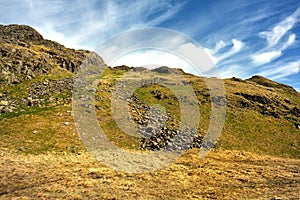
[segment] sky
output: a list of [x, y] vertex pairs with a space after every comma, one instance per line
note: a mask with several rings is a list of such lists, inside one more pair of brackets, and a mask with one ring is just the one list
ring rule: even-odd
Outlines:
[[[270, 1], [262, 0], [245, 1], [241, 0], [155, 0], [69, 0], [1, 0], [0, 5], [0, 24], [25, 24], [33, 27], [42, 34], [44, 38], [54, 40], [70, 48], [94, 50], [101, 44], [117, 34], [138, 28], [155, 27], [170, 29], [187, 36], [195, 40], [211, 58], [221, 77], [225, 78], [236, 77], [245, 79], [255, 75], [261, 75], [276, 81], [293, 86], [298, 92], [300, 89], [300, 0], [274, 0]], [[112, 66], [122, 64], [133, 66], [138, 66], [146, 60], [150, 63], [155, 63], [183, 69], [188, 72], [193, 73], [187, 62], [181, 58], [169, 52], [160, 52], [156, 50], [131, 52], [108, 64]], [[123, 46], [128, 42], [140, 43], [137, 37], [136, 40], [125, 40]], [[180, 44], [187, 48], [189, 44]]]

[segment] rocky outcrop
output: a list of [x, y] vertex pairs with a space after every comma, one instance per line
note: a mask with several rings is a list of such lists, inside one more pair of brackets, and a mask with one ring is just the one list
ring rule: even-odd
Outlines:
[[39, 107], [40, 106], [64, 105], [71, 103], [71, 91], [73, 87], [73, 78], [64, 78], [59, 80], [48, 80], [46, 79], [41, 82], [36, 82], [29, 85], [26, 93], [27, 93], [26, 97], [13, 98], [6, 92], [0, 92], [0, 113], [9, 113], [18, 110], [18, 108], [22, 108], [35, 106]]
[[259, 112], [263, 115], [271, 117], [278, 119], [285, 119], [294, 123], [297, 128], [298, 128], [300, 112], [300, 108], [297, 107], [297, 105], [293, 104], [290, 100], [281, 98], [280, 96], [272, 97], [262, 94], [251, 94], [243, 93], [237, 92], [239, 93], [233, 93], [239, 97], [238, 99], [239, 99], [237, 103], [231, 102], [228, 106], [235, 107], [239, 107], [245, 109], [254, 110]]
[[170, 68], [165, 66], [163, 66], [156, 68], [151, 70], [151, 71], [164, 74], [178, 73], [179, 72], [175, 69]]
[[[91, 52], [83, 50], [77, 50], [66, 48], [62, 45], [52, 41], [43, 39], [43, 37], [35, 30], [29, 26], [21, 25], [7, 25], [9, 26], [0, 25], [0, 84], [18, 84], [24, 81], [33, 79], [37, 76], [50, 73], [54, 68], [63, 68], [75, 74], [83, 61]], [[98, 55], [94, 62], [96, 64], [103, 61]], [[95, 58], [95, 54], [91, 57]]]
[[147, 68], [143, 67], [137, 67], [133, 68], [133, 71], [136, 72], [143, 72], [149, 70]]
[[[77, 50], [66, 48], [62, 45], [52, 41], [44, 39], [35, 29], [25, 25], [0, 25], [0, 113], [10, 113], [22, 109], [27, 106], [61, 105], [62, 104], [70, 103], [71, 99], [71, 92], [73, 85], [73, 79], [63, 76], [57, 79], [48, 79], [47, 76], [59, 73], [67, 74], [68, 71], [75, 74], [84, 62], [90, 65], [98, 66], [103, 64], [101, 57], [95, 53], [83, 50]], [[8, 92], [7, 87], [11, 87]], [[21, 95], [19, 90], [23, 90]], [[44, 78], [38, 78], [42, 76]]]
[[9, 43], [18, 45], [26, 47], [29, 43], [33, 44], [33, 43], [37, 44], [41, 43], [44, 39], [43, 38], [36, 30], [29, 26], [25, 25], [10, 25], [4, 26], [6, 25], [0, 25], [0, 39], [5, 43]]
[[245, 80], [248, 81], [254, 82], [260, 85], [272, 88], [280, 88], [287, 91], [292, 91], [290, 92], [296, 93], [297, 91], [293, 88], [290, 86], [284, 84], [278, 83], [274, 81], [268, 79], [264, 77], [257, 75], [254, 76], [248, 79]]
[[192, 148], [200, 148], [202, 143], [203, 135], [204, 133], [201, 134], [200, 130], [192, 129], [188, 127], [183, 127], [180, 129], [175, 119], [172, 117], [171, 113], [167, 113], [164, 116], [159, 110], [151, 109], [151, 117], [149, 114], [151, 107], [146, 104], [142, 102], [134, 95], [130, 98], [129, 106], [130, 104], [132, 118], [137, 125], [138, 123], [138, 135], [142, 136], [141, 143], [142, 143], [141, 148], [145, 150], [162, 150], [162, 149], [170, 151], [186, 150]]

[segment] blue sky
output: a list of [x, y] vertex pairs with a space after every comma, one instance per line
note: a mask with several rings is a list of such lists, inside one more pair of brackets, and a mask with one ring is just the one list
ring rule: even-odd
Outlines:
[[[46, 38], [59, 42], [68, 47], [93, 50], [100, 44], [115, 34], [136, 28], [151, 27], [158, 27], [172, 29], [187, 35], [199, 43], [212, 58], [222, 77], [233, 77], [248, 78], [256, 74], [262, 75], [273, 80], [291, 85], [300, 92], [300, 0], [294, 0], [255, 0], [251, 1], [237, 0], [190, 0], [186, 1], [166, 0], [138, 0], [134, 1], [94, 0], [35, 0], [9, 0], [0, 2], [0, 24], [26, 24], [34, 27]], [[130, 65], [129, 59], [123, 59], [124, 63]], [[174, 62], [170, 62], [171, 67], [178, 67]]]

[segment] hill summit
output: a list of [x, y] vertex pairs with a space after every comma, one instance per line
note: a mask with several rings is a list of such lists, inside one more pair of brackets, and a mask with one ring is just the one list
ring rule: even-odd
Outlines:
[[[193, 89], [198, 99], [201, 113], [201, 120], [198, 130], [192, 130], [196, 136], [192, 147], [200, 148], [203, 137], [206, 133], [209, 125], [211, 108], [212, 104], [227, 102], [227, 114], [223, 132], [217, 145], [211, 146], [229, 149], [246, 150], [261, 153], [299, 158], [300, 152], [300, 94], [291, 87], [260, 76], [255, 76], [245, 80], [234, 78], [223, 80], [226, 91], [226, 99], [218, 98], [211, 98], [209, 89], [205, 83], [208, 78], [195, 76], [184, 72], [180, 69], [173, 69], [164, 66], [151, 70], [161, 79], [168, 80], [168, 76], [175, 70], [179, 72]], [[83, 61], [89, 53], [95, 56], [92, 64], [96, 66], [103, 62], [101, 57], [92, 52], [67, 48], [60, 44], [43, 38], [39, 33], [29, 26], [21, 25], [0, 25], [0, 119], [6, 119], [5, 125], [0, 125], [2, 133], [6, 131], [10, 136], [1, 138], [1, 142], [5, 140], [9, 147], [18, 149], [12, 141], [15, 129], [21, 131], [24, 135], [33, 133], [28, 129], [20, 130], [12, 124], [14, 120], [32, 113], [37, 113], [38, 119], [43, 112], [50, 112], [49, 117], [57, 110], [70, 108], [72, 101], [72, 93], [74, 78]], [[149, 117], [145, 115], [149, 110], [151, 105], [159, 104], [166, 108], [168, 119], [157, 118], [161, 120], [166, 120], [167, 124], [161, 130], [147, 129], [149, 135], [154, 134], [155, 136], [144, 139], [137, 139], [124, 135], [113, 121], [111, 110], [110, 100], [115, 89], [114, 85], [119, 78], [129, 70], [133, 70], [136, 74], [136, 78], [143, 79], [145, 73], [150, 70], [143, 68], [133, 68], [125, 66], [120, 66], [113, 68], [108, 67], [99, 81], [98, 88], [95, 92], [95, 108], [99, 122], [108, 132], [109, 137], [117, 144], [130, 148], [153, 150], [158, 150], [164, 147], [173, 138], [179, 123], [180, 116], [178, 100], [168, 89], [155, 84], [145, 85], [136, 91], [128, 101], [134, 123], [144, 126], [148, 123]], [[22, 151], [33, 152], [42, 146], [37, 147], [25, 145]], [[52, 150], [60, 149], [62, 144], [53, 141], [50, 146]], [[49, 131], [54, 134], [60, 131], [55, 129]], [[24, 124], [29, 123], [28, 128], [33, 122], [29, 120]], [[22, 136], [22, 140], [26, 143], [26, 137]], [[74, 138], [69, 143], [79, 140]], [[63, 135], [68, 133], [69, 129]]]

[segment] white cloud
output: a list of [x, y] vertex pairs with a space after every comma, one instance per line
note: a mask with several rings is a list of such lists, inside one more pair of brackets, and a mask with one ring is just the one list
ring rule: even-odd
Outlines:
[[295, 12], [284, 20], [279, 23], [270, 31], [266, 31], [259, 33], [259, 35], [267, 40], [269, 47], [271, 47], [275, 46], [288, 31], [292, 29], [295, 24], [298, 20], [298, 17], [300, 13], [300, 8], [298, 8]]
[[296, 39], [296, 35], [295, 34], [291, 34], [290, 36], [289, 34], [289, 37], [287, 41], [279, 48], [282, 50], [284, 50], [290, 46], [294, 43]]
[[[247, 77], [257, 73], [260, 71], [259, 66], [270, 63], [273, 61], [272, 66], [276, 66], [278, 62], [286, 59], [286, 56], [293, 56], [286, 53], [283, 51], [296, 44], [296, 34], [292, 32], [293, 28], [296, 28], [296, 24], [299, 22], [300, 12], [300, 7], [290, 15], [291, 14], [286, 15], [287, 17], [283, 20], [276, 23], [271, 26], [271, 29], [263, 29], [267, 30], [258, 34], [267, 40], [267, 44], [259, 42], [261, 40], [255, 40], [253, 36], [259, 33], [257, 31], [261, 29], [265, 23], [262, 19], [275, 19], [284, 14], [284, 11], [274, 10], [272, 7], [268, 8], [261, 7], [265, 11], [257, 19], [253, 20], [249, 18], [244, 17], [238, 22], [239, 26], [238, 28], [234, 23], [228, 25], [228, 23], [225, 28], [220, 28], [219, 32], [207, 38], [207, 43], [209, 44], [215, 41], [220, 41], [221, 37], [225, 41], [225, 45], [221, 42], [217, 42], [214, 47], [206, 48], [204, 49], [212, 58], [220, 71], [221, 77], [230, 77], [234, 76], [241, 77]], [[232, 39], [232, 48], [226, 40], [229, 38], [236, 38], [237, 35], [239, 39]], [[254, 15], [250, 11], [249, 16]], [[255, 14], [259, 13], [259, 11], [255, 11]], [[246, 43], [243, 41], [249, 41]]]
[[294, 62], [290, 62], [286, 64], [271, 68], [271, 69], [266, 70], [260, 73], [264, 76], [266, 76], [272, 79], [281, 79], [290, 75], [296, 74], [300, 72], [300, 60]]
[[244, 69], [239, 65], [232, 65], [228, 67], [227, 68], [222, 70], [223, 69], [218, 70], [220, 71], [220, 76], [223, 78], [240, 77], [243, 77], [245, 73], [245, 71], [241, 69]]
[[174, 6], [170, 6], [170, 9], [169, 9], [164, 13], [158, 17], [145, 24], [145, 26], [154, 26], [161, 23], [162, 22], [168, 19], [178, 12], [181, 7], [182, 7], [184, 3], [183, 2]]
[[160, 66], [166, 66], [174, 68], [181, 68], [186, 72], [195, 74], [199, 75], [203, 75], [206, 71], [211, 70], [214, 65], [213, 64], [210, 58], [201, 47], [198, 47], [191, 43], [183, 43], [185, 44], [179, 45], [174, 53], [166, 51], [159, 49], [139, 49], [135, 51], [130, 52], [115, 59], [111, 63], [107, 63], [111, 66], [121, 66], [119, 65], [136, 66], [134, 67], [142, 66], [150, 68]]
[[[253, 64], [257, 65], [261, 65], [269, 63], [278, 58], [282, 55], [282, 51], [283, 51], [293, 44], [294, 43], [296, 39], [296, 35], [294, 34], [290, 34], [286, 42], [282, 43], [280, 47], [278, 47], [278, 50], [270, 51], [265, 52], [256, 54], [252, 56], [252, 60]], [[273, 48], [269, 48], [267, 49], [271, 49]]]
[[151, 68], [159, 66], [166, 66], [174, 68], [181, 68], [185, 70], [187, 72], [195, 72], [195, 70], [191, 64], [179, 56], [176, 55], [166, 51], [160, 50], [155, 50], [151, 49], [153, 50], [144, 50], [132, 52], [124, 55], [120, 57], [113, 61], [110, 65], [113, 67], [123, 65], [138, 67], [144, 66], [145, 67]]
[[233, 45], [232, 52], [235, 53], [236, 53], [241, 50], [241, 49], [244, 45], [244, 43], [243, 42], [236, 39], [233, 39], [232, 41]]
[[[214, 54], [216, 55], [213, 55], [216, 62], [217, 63], [237, 53], [242, 50], [242, 48], [246, 45], [243, 42], [237, 39], [232, 39], [232, 46], [229, 50], [224, 53], [220, 54], [222, 55], [217, 55], [217, 53]], [[222, 48], [224, 47], [223, 45]]]
[[[196, 53], [198, 58], [204, 54], [208, 57], [202, 49], [201, 53], [201, 48], [197, 49], [197, 47], [192, 48], [194, 44], [191, 44], [192, 40], [185, 36], [178, 33], [178, 32], [167, 29], [159, 28], [143, 28], [124, 32], [109, 40], [107, 40], [100, 46], [95, 51], [103, 58], [104, 62], [109, 65], [121, 56], [128, 54], [135, 51], [135, 55], [140, 55], [150, 49], [157, 49], [163, 51], [163, 50], [176, 53], [183, 57], [186, 59], [190, 59]], [[142, 64], [133, 64], [130, 62], [124, 62], [123, 64], [136, 66], [135, 65], [139, 66]], [[176, 67], [181, 67], [177, 65]]]
[[214, 54], [218, 52], [218, 51], [226, 46], [225, 42], [223, 40], [219, 40], [221, 41], [217, 42], [212, 52]]
[[[105, 40], [111, 36], [120, 32], [136, 28], [150, 26], [155, 26], [174, 16], [185, 3], [179, 2], [175, 3], [170, 0], [147, 0], [143, 1], [135, 0], [129, 3], [125, 1], [109, 0], [98, 1], [92, 0], [80, 1], [82, 0], [66, 1], [56, 0], [50, 1], [42, 0], [38, 1], [26, 0], [14, 0], [11, 4], [7, 3], [6, 7], [14, 6], [15, 11], [11, 13], [7, 13], [0, 7], [0, 11], [5, 17], [0, 16], [0, 21], [2, 17], [8, 23], [18, 23], [23, 24], [25, 23], [34, 27], [47, 39], [53, 40], [63, 44], [68, 47], [79, 48], [83, 48], [93, 50]], [[18, 15], [15, 13], [22, 13], [22, 15]], [[153, 18], [154, 14], [157, 17]]]
[[260, 65], [264, 64], [269, 63], [280, 56], [281, 56], [281, 51], [273, 51], [269, 52], [266, 52], [258, 54], [252, 56], [253, 63], [256, 65]]
[[295, 19], [290, 17], [288, 17], [288, 18], [281, 22], [276, 26], [272, 29], [272, 31], [261, 32], [259, 35], [267, 40], [269, 46], [275, 46], [278, 42], [283, 36], [288, 31], [292, 28], [295, 22]]
[[[271, 34], [269, 39], [271, 40], [272, 39], [274, 40], [273, 43], [268, 43], [271, 45], [267, 47], [266, 50], [269, 50], [262, 53], [258, 53], [252, 56], [252, 63], [256, 65], [260, 65], [269, 63], [278, 58], [282, 55], [282, 51], [283, 51], [292, 45], [296, 40], [296, 35], [294, 34], [290, 34], [288, 38], [285, 42], [281, 42], [281, 44], [277, 45], [277, 48], [273, 48], [272, 46], [273, 46], [278, 43], [278, 42], [281, 38], [283, 35], [280, 36], [280, 39], [278, 36], [280, 35], [278, 31], [278, 34], [276, 34], [271, 37], [272, 34]], [[275, 28], [279, 29], [279, 28], [278, 24]], [[285, 29], [281, 27], [282, 31]], [[273, 36], [277, 38], [272, 38]], [[271, 50], [273, 49], [278, 49], [276, 50]]]
[[216, 43], [215, 47], [212, 49], [207, 48], [203, 48], [203, 49], [211, 58], [214, 64], [217, 64], [218, 63], [218, 59], [215, 56], [216, 53], [221, 49], [225, 47], [226, 47], [226, 45], [224, 41], [222, 40], [220, 40], [220, 41]]
[[204, 51], [208, 54], [215, 65], [219, 62], [218, 61], [216, 57], [214, 55], [214, 51], [212, 50], [207, 48], [203, 48]]
[[190, 43], [187, 43], [183, 44], [178, 47], [178, 51], [182, 57], [183, 57], [190, 62], [194, 64], [197, 68], [199, 73], [196, 74], [202, 74], [207, 71], [213, 68], [214, 64], [214, 63], [211, 56], [202, 48], [194, 45], [195, 44]]

